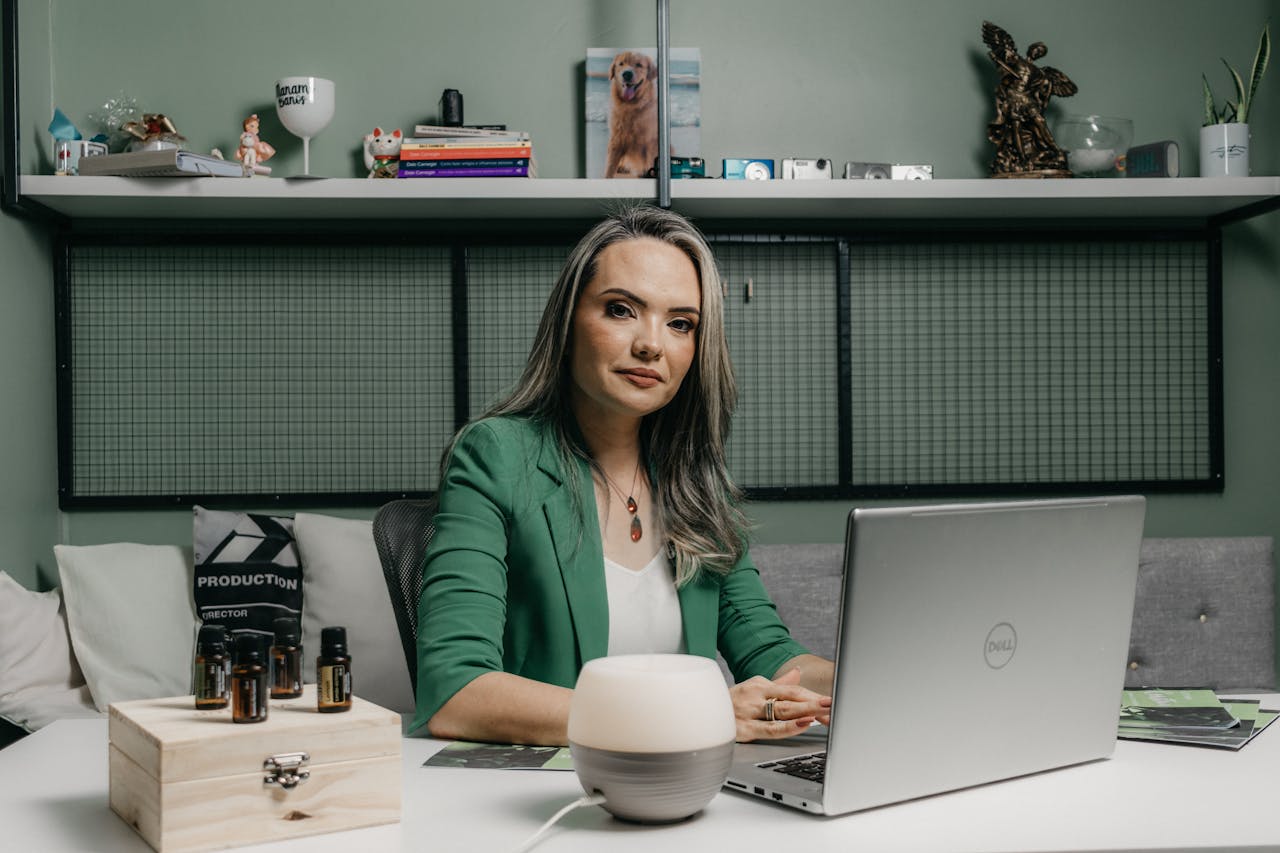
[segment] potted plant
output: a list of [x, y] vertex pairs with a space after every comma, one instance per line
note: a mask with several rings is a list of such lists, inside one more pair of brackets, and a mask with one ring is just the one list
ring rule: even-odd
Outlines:
[[1263, 28], [1255, 55], [1247, 89], [1239, 72], [1223, 58], [1222, 62], [1229, 72], [1235, 89], [1236, 101], [1224, 101], [1222, 108], [1218, 108], [1207, 77], [1203, 75], [1204, 119], [1200, 134], [1200, 173], [1202, 177], [1249, 176], [1249, 137], [1248, 122], [1256, 91], [1267, 69], [1270, 51], [1269, 21]]

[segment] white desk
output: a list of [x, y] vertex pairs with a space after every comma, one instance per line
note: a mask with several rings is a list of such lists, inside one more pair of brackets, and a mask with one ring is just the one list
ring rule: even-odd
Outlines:
[[[1280, 722], [1238, 753], [1190, 747], [1121, 741], [1112, 759], [836, 818], [819, 818], [737, 794], [721, 792], [698, 818], [670, 827], [625, 825], [594, 806], [571, 813], [535, 848], [536, 853], [580, 851], [774, 851], [805, 850], [1020, 853], [1071, 851], [1280, 851], [1280, 820], [1275, 816], [1277, 780], [1280, 776], [1280, 726]], [[412, 738], [404, 743], [404, 796], [402, 824], [237, 849], [280, 853], [378, 851], [508, 851], [514, 849], [559, 808], [582, 794], [575, 775], [567, 772], [424, 768], [419, 765], [443, 743]], [[55, 852], [64, 851], [149, 851], [148, 845], [108, 809], [105, 720], [62, 720], [0, 752], [0, 850]], [[1278, 707], [1280, 695], [1264, 696], [1264, 707]]]

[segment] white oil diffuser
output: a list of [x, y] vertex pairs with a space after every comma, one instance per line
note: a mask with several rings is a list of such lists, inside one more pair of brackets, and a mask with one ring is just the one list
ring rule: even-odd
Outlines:
[[702, 657], [672, 654], [606, 656], [588, 662], [581, 670], [571, 702], [568, 724], [568, 736], [575, 769], [585, 792], [604, 796], [602, 807], [620, 819], [650, 823], [675, 822], [696, 814], [714, 797], [726, 779], [732, 759], [736, 730], [734, 711], [725, 680], [714, 661]]

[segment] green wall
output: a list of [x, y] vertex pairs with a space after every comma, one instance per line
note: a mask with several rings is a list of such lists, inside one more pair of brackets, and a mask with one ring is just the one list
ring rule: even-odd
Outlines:
[[57, 540], [57, 517], [52, 279], [48, 241], [36, 226], [5, 216], [0, 218], [0, 389], [0, 471], [0, 568], [28, 587], [56, 584], [51, 547]]
[[[1277, 10], [1276, 2], [1242, 0], [1225, 8], [1192, 0], [1115, 3], [1087, 0], [1066, 6], [1040, 3], [805, 0], [782, 5], [753, 0], [672, 3], [673, 45], [701, 47], [703, 59], [703, 153], [715, 172], [720, 158], [742, 154], [931, 162], [942, 178], [980, 178], [992, 151], [984, 136], [994, 78], [979, 36], [984, 17], [1009, 30], [1022, 48], [1036, 39], [1048, 43], [1046, 62], [1068, 73], [1081, 90], [1054, 110], [1130, 116], [1139, 140], [1175, 139], [1182, 147], [1185, 175], [1195, 175], [1203, 71], [1223, 95], [1227, 81], [1219, 56], [1248, 69], [1261, 23]], [[360, 175], [358, 139], [375, 125], [408, 127], [435, 114], [440, 90], [461, 89], [470, 122], [500, 122], [532, 132], [543, 177], [575, 177], [583, 174], [581, 61], [587, 46], [653, 45], [655, 16], [651, 5], [579, 0], [343, 3], [294, 0], [167, 5], [131, 0], [100, 4], [22, 1], [25, 17], [43, 17], [52, 34], [22, 45], [24, 74], [48, 79], [53, 97], [24, 103], [24, 138], [39, 138], [54, 102], [78, 122], [103, 99], [124, 90], [147, 109], [169, 113], [197, 150], [231, 147], [243, 115], [257, 110], [263, 117], [263, 136], [281, 150], [271, 165], [286, 174], [300, 169], [301, 145], [278, 126], [271, 105], [271, 83], [279, 76], [311, 72], [337, 81], [338, 115], [312, 145], [315, 170], [335, 176]], [[1274, 424], [1280, 421], [1280, 366], [1274, 341], [1280, 325], [1280, 290], [1275, 282], [1280, 216], [1272, 215], [1227, 229], [1224, 243], [1226, 490], [1218, 495], [1155, 496], [1150, 500], [1147, 533], [1154, 536], [1265, 534], [1280, 537], [1280, 512], [1272, 483], [1280, 471]], [[0, 219], [0, 243], [6, 254], [5, 297], [25, 318], [2, 317], [22, 334], [0, 336], [0, 367], [6, 406], [25, 413], [18, 433], [0, 446], [0, 462], [26, 470], [16, 507], [47, 530], [54, 471], [50, 434], [53, 417], [47, 254], [34, 230]], [[179, 541], [189, 536], [189, 514], [179, 512], [68, 513], [60, 535], [67, 541]], [[760, 504], [754, 508], [762, 541], [837, 540], [842, 534], [846, 502]], [[1261, 92], [1253, 123], [1253, 173], [1276, 174], [1280, 164], [1280, 70], [1274, 67]], [[21, 548], [8, 560], [30, 561]]]
[[[998, 0], [975, 2], [805, 0], [784, 4], [759, 0], [672, 2], [672, 45], [701, 47], [703, 59], [703, 155], [714, 165], [724, 156], [828, 156], [836, 161], [877, 159], [934, 163], [940, 177], [980, 177], [991, 152], [983, 134], [992, 110], [993, 72], [979, 34], [984, 17], [1008, 29], [1022, 49], [1037, 39], [1048, 43], [1046, 62], [1067, 72], [1081, 92], [1062, 104], [1065, 111], [1130, 116], [1140, 139], [1176, 138], [1193, 161], [1201, 108], [1200, 72], [1208, 72], [1221, 94], [1227, 82], [1220, 55], [1247, 69], [1261, 25], [1276, 3], [1244, 0], [1224, 10], [1196, 0], [1114, 2], [1083, 0], [1066, 6]], [[272, 82], [283, 75], [314, 74], [336, 80], [338, 115], [312, 144], [313, 166], [324, 175], [363, 176], [357, 153], [360, 137], [376, 125], [407, 128], [436, 112], [440, 90], [449, 86], [463, 91], [468, 122], [500, 122], [532, 132], [542, 177], [578, 177], [582, 169], [582, 62], [586, 47], [655, 44], [654, 4], [577, 0], [431, 2], [288, 0], [159, 6], [146, 0], [93, 3], [52, 1], [54, 100], [76, 121], [119, 90], [132, 94], [146, 110], [168, 113], [196, 150], [233, 147], [245, 114], [262, 115], [262, 136], [281, 150], [271, 165], [287, 174], [300, 169], [301, 144], [280, 127], [273, 113]], [[1275, 146], [1259, 146], [1255, 172], [1275, 173]], [[1276, 110], [1259, 109], [1256, 121], [1263, 137], [1280, 125]], [[49, 118], [35, 104], [25, 118], [37, 128]], [[1263, 92], [1271, 103], [1280, 84], [1274, 78]]]

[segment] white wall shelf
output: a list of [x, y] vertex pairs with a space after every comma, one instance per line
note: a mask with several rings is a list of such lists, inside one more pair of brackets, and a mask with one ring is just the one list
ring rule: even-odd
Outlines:
[[[486, 219], [527, 220], [595, 218], [626, 200], [655, 198], [655, 180], [515, 179], [447, 179], [384, 181], [357, 179], [278, 179], [65, 177], [30, 175], [22, 177], [21, 195], [73, 219], [386, 219]], [[1029, 181], [977, 179], [918, 181], [773, 181], [673, 180], [672, 207], [695, 218], [722, 220], [948, 220], [1100, 220], [1150, 225], [1153, 221], [1203, 222], [1249, 210], [1252, 205], [1280, 201], [1280, 178], [1093, 179]]]

